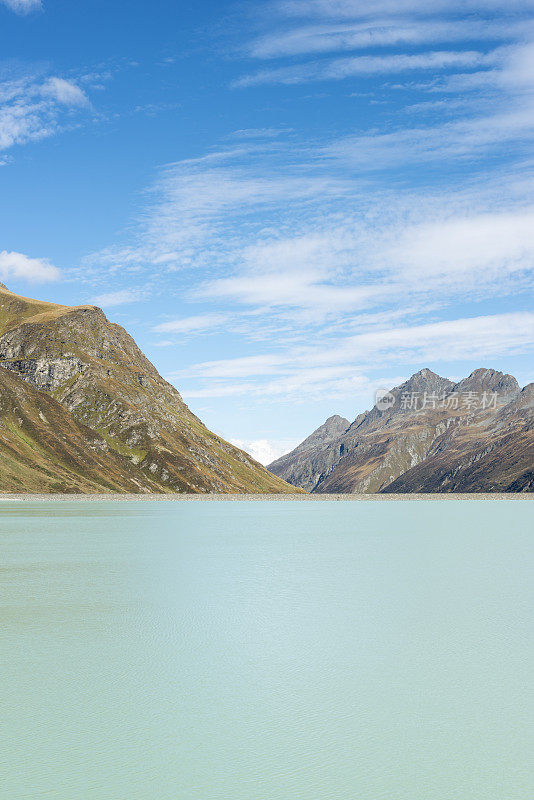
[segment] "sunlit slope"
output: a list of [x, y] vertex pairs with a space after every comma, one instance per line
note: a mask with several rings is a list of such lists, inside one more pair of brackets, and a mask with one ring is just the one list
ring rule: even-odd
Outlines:
[[91, 429], [108, 442], [111, 449], [126, 459], [142, 478], [166, 492], [293, 492], [294, 488], [270, 473], [248, 455], [209, 431], [188, 408], [175, 388], [163, 379], [123, 328], [108, 321], [101, 309], [93, 306], [70, 307], [38, 302], [17, 296], [5, 290], [0, 292], [0, 365], [16, 374], [33, 387], [50, 395], [74, 416], [75, 420]]
[[0, 368], [0, 490], [4, 492], [83, 492], [87, 493], [117, 491], [160, 491], [158, 485], [146, 479], [128, 461], [114, 452], [102, 437], [77, 422], [72, 414], [51, 397], [37, 390], [10, 371]]

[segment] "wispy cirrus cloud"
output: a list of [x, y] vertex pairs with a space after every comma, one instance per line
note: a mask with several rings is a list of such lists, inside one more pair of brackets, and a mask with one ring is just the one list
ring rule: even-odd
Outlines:
[[322, 399], [337, 399], [351, 397], [364, 403], [372, 396], [374, 389], [384, 385], [383, 379], [372, 380], [354, 365], [337, 365], [335, 366], [302, 368], [298, 366], [290, 371], [283, 370], [282, 375], [266, 380], [244, 380], [238, 379], [211, 381], [203, 386], [182, 391], [184, 398], [191, 399], [217, 397], [247, 397], [266, 402], [279, 401], [297, 403]]
[[157, 325], [152, 328], [153, 331], [159, 333], [188, 334], [202, 333], [219, 328], [227, 322], [229, 318], [227, 314], [215, 313], [209, 314], [200, 314], [166, 321]]
[[[444, 111], [455, 108], [448, 98], [451, 93], [458, 93], [463, 102], [458, 106], [459, 112], [445, 121], [435, 118], [425, 125], [416, 126], [397, 124], [394, 130], [380, 131], [361, 131], [326, 144], [325, 154], [350, 162], [361, 171], [374, 171], [410, 163], [464, 159], [468, 158], [479, 162], [493, 154], [517, 155], [529, 154], [534, 127], [534, 42], [509, 48], [501, 52], [502, 58], [498, 67], [484, 72], [450, 75], [446, 79], [408, 87], [436, 93], [443, 92], [445, 96], [442, 106]], [[482, 96], [477, 103], [468, 101], [470, 93], [491, 90], [487, 97]], [[425, 105], [421, 104], [418, 109], [425, 110]]]
[[530, 101], [499, 113], [461, 119], [450, 122], [414, 127], [402, 127], [392, 132], [372, 134], [366, 133], [347, 136], [327, 144], [324, 150], [325, 155], [348, 162], [364, 172], [375, 172], [390, 167], [411, 163], [436, 162], [446, 159], [460, 160], [470, 158], [480, 161], [492, 153], [502, 152], [504, 148], [509, 149], [510, 145], [516, 146], [527, 155], [530, 150], [529, 140], [534, 131], [534, 102]]
[[90, 105], [86, 94], [75, 82], [54, 76], [44, 78], [36, 76], [27, 75], [22, 77], [0, 80], [0, 150], [5, 150], [13, 146], [49, 137], [57, 133], [74, 122], [79, 112]]
[[238, 129], [230, 134], [229, 138], [243, 139], [247, 140], [254, 139], [271, 139], [286, 135], [293, 130], [292, 129], [286, 128], [248, 128], [244, 129]]
[[[280, 207], [290, 202], [301, 208], [312, 206], [320, 196], [325, 203], [351, 191], [351, 184], [341, 177], [322, 174], [314, 175], [291, 166], [271, 173], [265, 161], [267, 151], [243, 149], [212, 153], [208, 157], [169, 164], [161, 170], [150, 191], [152, 200], [142, 211], [125, 244], [113, 246], [87, 257], [86, 266], [90, 269], [127, 270], [146, 265], [161, 271], [180, 271], [224, 264], [228, 267], [240, 255], [235, 251], [239, 243], [254, 241], [254, 233], [262, 223], [265, 212], [278, 216]], [[242, 164], [252, 153], [256, 167]]]
[[179, 379], [181, 383], [192, 378], [200, 381], [201, 385], [183, 392], [189, 398], [244, 396], [267, 398], [279, 397], [294, 402], [306, 402], [319, 396], [336, 398], [351, 397], [363, 402], [370, 401], [377, 387], [398, 385], [406, 378], [406, 374], [387, 378], [381, 376], [369, 377], [367, 370], [374, 369], [377, 363], [419, 365], [442, 360], [444, 349], [449, 360], [484, 360], [534, 349], [534, 314], [527, 312], [514, 313], [455, 319], [410, 326], [389, 327], [379, 331], [361, 334], [336, 341], [335, 347], [324, 342], [319, 345], [293, 347], [280, 354], [266, 354], [250, 357], [200, 363], [169, 377]]
[[305, 25], [264, 35], [252, 40], [247, 47], [248, 54], [257, 59], [273, 59], [288, 56], [323, 54], [342, 51], [374, 49], [399, 45], [418, 45], [437, 42], [444, 43], [483, 40], [523, 39], [526, 34], [524, 23], [483, 20], [432, 20], [415, 22], [403, 19], [380, 18], [374, 22], [335, 24], [331, 23]]
[[411, 15], [424, 18], [434, 14], [445, 13], [483, 11], [496, 11], [505, 15], [534, 9], [534, 0], [510, 0], [504, 5], [501, 0], [433, 0], [432, 5], [425, 0], [376, 0], [372, 3], [363, 3], [359, 0], [275, 0], [268, 6], [270, 14], [276, 13], [283, 18], [325, 18], [344, 19], [348, 18], [365, 19], [376, 17], [385, 17]]
[[370, 396], [377, 363], [395, 364], [400, 375], [407, 365], [448, 360], [470, 361], [529, 351], [532, 344], [532, 316], [493, 313], [505, 296], [515, 296], [521, 309], [534, 274], [534, 183], [530, 151], [534, 128], [534, 38], [528, 3], [459, 2], [382, 0], [375, 2], [269, 2], [255, 17], [255, 27], [232, 51], [242, 59], [237, 84], [298, 104], [310, 100], [298, 87], [321, 79], [328, 108], [333, 110], [332, 97], [343, 111], [332, 125], [327, 115], [311, 136], [287, 116], [287, 127], [270, 126], [232, 131], [222, 138], [224, 145], [198, 158], [170, 163], [159, 172], [124, 240], [87, 258], [88, 273], [145, 274], [175, 295], [181, 314], [151, 323], [167, 345], [174, 337], [225, 330], [242, 343], [239, 357], [199, 363], [174, 375], [189, 398], [243, 397], [287, 399]]
[[339, 365], [350, 374], [356, 359], [359, 365], [373, 363], [377, 357], [386, 357], [393, 362], [406, 361], [416, 363], [422, 360], [435, 361], [440, 359], [443, 348], [454, 350], [449, 353], [451, 360], [468, 355], [472, 358], [485, 358], [499, 354], [516, 352], [517, 348], [534, 348], [534, 313], [526, 311], [445, 320], [413, 325], [386, 326], [380, 330], [349, 336], [338, 341], [334, 350], [327, 341], [319, 344], [293, 346], [287, 352], [269, 353], [253, 356], [200, 363], [177, 373], [180, 377], [200, 377], [213, 380], [270, 376], [284, 374], [292, 376], [296, 370], [307, 374], [309, 370], [335, 369], [335, 376], [339, 377]]
[[487, 53], [471, 51], [435, 51], [413, 54], [404, 53], [391, 55], [371, 56], [359, 56], [287, 66], [260, 71], [243, 77], [234, 82], [234, 87], [246, 87], [269, 83], [298, 84], [313, 81], [341, 80], [351, 77], [365, 75], [395, 75], [409, 71], [437, 71], [460, 67], [477, 67], [493, 64], [500, 57], [499, 53]]
[[534, 207], [520, 208], [516, 210], [445, 219], [438, 222], [424, 223], [410, 227], [399, 233], [392, 244], [380, 256], [391, 264], [395, 260], [401, 272], [407, 277], [419, 278], [428, 276], [431, 281], [438, 281], [443, 276], [470, 276], [470, 284], [483, 280], [498, 281], [505, 275], [509, 278], [516, 272], [531, 272], [534, 261]]
[[521, 290], [532, 274], [534, 259], [533, 220], [534, 182], [521, 181], [519, 186], [475, 180], [470, 188], [419, 192], [381, 189], [369, 197], [367, 184], [321, 171], [312, 160], [266, 171], [233, 166], [233, 155], [218, 165], [201, 160], [168, 166], [154, 189], [156, 200], [143, 211], [133, 244], [118, 246], [94, 255], [87, 261], [93, 270], [143, 270], [163, 283], [184, 272], [196, 275], [185, 295], [190, 301], [216, 304], [215, 310], [163, 323], [158, 332], [183, 331], [190, 325], [203, 331], [220, 322], [220, 303], [246, 312], [246, 329], [261, 328], [266, 317], [273, 323], [273, 312], [288, 325], [318, 324], [334, 316], [390, 311], [396, 302], [409, 308], [409, 298], [425, 305], [438, 295], [442, 304], [456, 297], [502, 295], [502, 279], [506, 274], [507, 292]]
[[56, 77], [50, 77], [41, 85], [40, 92], [43, 97], [51, 99], [62, 105], [69, 106], [84, 106], [89, 104], [88, 98], [81, 88], [71, 81]]
[[373, 286], [351, 286], [346, 284], [334, 285], [328, 282], [329, 278], [328, 271], [312, 273], [306, 272], [292, 272], [288, 274], [276, 271], [254, 275], [247, 274], [215, 280], [207, 283], [196, 292], [197, 296], [218, 299], [227, 299], [250, 306], [260, 306], [265, 310], [275, 307], [309, 309], [314, 311], [314, 315], [331, 314], [337, 311], [352, 311], [370, 306], [377, 297], [384, 299], [385, 287], [381, 285]]
[[21, 14], [26, 14], [42, 8], [42, 0], [0, 0], [0, 3], [2, 3], [15, 12]]
[[[494, 43], [520, 43], [534, 39], [534, 21], [529, 13], [533, 8], [529, 0], [504, 4], [490, 0], [427, 3], [416, 0], [382, 0], [368, 4], [330, 0], [322, 2], [276, 2], [268, 4], [259, 24], [264, 30], [254, 36], [241, 48], [253, 60], [281, 61], [282, 65], [250, 73], [235, 81], [233, 85], [243, 87], [269, 83], [298, 84], [313, 81], [331, 81], [366, 75], [393, 75], [408, 71], [456, 71], [462, 67], [472, 69], [478, 64], [487, 66], [499, 59], [502, 48], [494, 49]], [[355, 55], [338, 58], [336, 54], [351, 52]], [[481, 42], [481, 49], [473, 49], [473, 42]], [[364, 50], [374, 50], [373, 55], [361, 55]], [[308, 60], [314, 56], [320, 56], [320, 60]]]
[[150, 292], [145, 288], [131, 287], [101, 294], [92, 298], [91, 302], [96, 305], [106, 308], [119, 306], [138, 302], [147, 298]]

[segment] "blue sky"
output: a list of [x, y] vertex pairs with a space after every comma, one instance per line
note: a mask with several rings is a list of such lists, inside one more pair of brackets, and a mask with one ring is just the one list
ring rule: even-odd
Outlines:
[[522, 385], [532, 380], [534, 228], [534, 1], [479, 0], [275, 0], [271, 2], [119, 2], [115, 0], [0, 0], [0, 277], [13, 291], [69, 304], [96, 303], [133, 334], [141, 347], [210, 427], [267, 461], [292, 447], [334, 412], [351, 418], [374, 403], [374, 390], [395, 385], [425, 365], [451, 379], [486, 365], [515, 374]]

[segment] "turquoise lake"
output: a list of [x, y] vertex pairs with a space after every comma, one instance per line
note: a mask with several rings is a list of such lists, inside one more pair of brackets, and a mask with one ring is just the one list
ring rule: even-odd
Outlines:
[[456, 499], [450, 496], [438, 499], [329, 502], [0, 501], [1, 583], [1, 714], [0, 777], [2, 798], [70, 800], [523, 800], [534, 797], [533, 586], [534, 562], [534, 497]]

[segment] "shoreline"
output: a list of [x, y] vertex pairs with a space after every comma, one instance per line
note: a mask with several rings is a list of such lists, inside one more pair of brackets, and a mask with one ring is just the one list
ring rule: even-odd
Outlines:
[[195, 494], [125, 494], [119, 493], [97, 494], [67, 494], [0, 493], [0, 501], [50, 502], [54, 501], [69, 502], [97, 502], [116, 501], [125, 502], [129, 501], [140, 502], [195, 502], [199, 501], [224, 502], [282, 502], [286, 501], [313, 502], [327, 501], [332, 502], [388, 501], [429, 500], [475, 499], [484, 500], [510, 500], [514, 498], [534, 497], [533, 493], [449, 493], [364, 494]]

